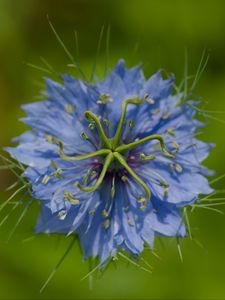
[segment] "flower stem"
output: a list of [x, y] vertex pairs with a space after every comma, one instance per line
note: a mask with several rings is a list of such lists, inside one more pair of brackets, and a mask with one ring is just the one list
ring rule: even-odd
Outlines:
[[167, 156], [171, 158], [174, 158], [174, 155], [170, 154], [167, 150], [165, 146], [164, 140], [163, 137], [157, 134], [153, 134], [155, 135], [151, 135], [139, 140], [128, 144], [124, 144], [116, 148], [115, 151], [120, 152], [120, 153], [124, 151], [129, 150], [138, 146], [149, 141], [153, 140], [157, 140], [159, 141], [163, 152], [165, 156]]
[[110, 165], [114, 158], [114, 156], [112, 152], [110, 150], [110, 152], [107, 156], [105, 160], [105, 162], [102, 169], [101, 173], [96, 182], [95, 185], [89, 187], [85, 187], [78, 182], [76, 183], [77, 187], [81, 189], [82, 191], [87, 192], [94, 192], [100, 186], [104, 179], [106, 173]]

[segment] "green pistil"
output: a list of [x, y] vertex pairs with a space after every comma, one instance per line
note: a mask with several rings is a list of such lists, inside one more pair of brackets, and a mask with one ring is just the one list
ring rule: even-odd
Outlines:
[[77, 156], [66, 156], [63, 151], [63, 146], [62, 142], [59, 142], [59, 146], [60, 150], [59, 149], [60, 158], [67, 161], [78, 161], [83, 160], [94, 157], [99, 156], [103, 156], [109, 154], [111, 151], [108, 149], [104, 149], [98, 150], [98, 151], [83, 155]]
[[123, 126], [125, 122], [126, 113], [127, 105], [130, 104], [137, 105], [141, 105], [144, 101], [144, 99], [138, 99], [138, 97], [133, 97], [132, 99], [128, 99], [123, 101], [122, 108], [122, 110], [120, 120], [118, 125], [117, 130], [113, 139], [113, 142], [112, 142], [114, 149], [117, 147], [120, 141], [122, 130]]
[[[104, 163], [100, 174], [97, 180], [93, 186], [85, 186], [77, 182], [74, 184], [84, 192], [93, 192], [99, 188], [102, 183], [109, 168], [112, 162], [115, 160], [124, 168], [145, 191], [145, 197], [141, 197], [141, 209], [145, 209], [148, 202], [150, 198], [151, 192], [149, 188], [145, 183], [133, 170], [128, 164], [124, 158], [123, 153], [149, 141], [158, 140], [160, 144], [161, 149], [164, 155], [170, 158], [174, 158], [174, 155], [168, 152], [165, 146], [164, 140], [162, 136], [157, 134], [151, 135], [128, 144], [124, 144], [120, 145], [121, 138], [123, 126], [125, 122], [127, 105], [129, 104], [136, 105], [141, 105], [145, 101], [146, 97], [140, 99], [136, 96], [132, 98], [125, 100], [122, 105], [122, 110], [120, 119], [114, 138], [111, 140], [107, 137], [102, 126], [99, 118], [95, 114], [90, 111], [86, 111], [84, 114], [86, 119], [90, 122], [89, 127], [92, 131], [96, 127], [103, 148], [94, 152], [88, 154], [77, 156], [68, 156], [64, 154], [63, 148], [63, 144], [60, 140], [59, 143], [58, 141], [60, 158], [67, 161], [78, 161], [87, 159], [99, 156], [104, 157]], [[155, 158], [152, 154], [147, 156], [146, 157], [144, 153], [140, 154], [140, 159], [144, 161], [147, 160], [151, 160]], [[115, 175], [112, 180], [111, 195], [112, 199], [115, 195]], [[92, 173], [88, 172], [87, 176], [83, 180], [83, 184], [86, 184]], [[73, 199], [67, 193], [66, 196], [67, 200], [72, 202]], [[133, 120], [132, 119], [129, 123], [130, 130], [134, 125]], [[127, 178], [124, 174], [120, 179], [125, 182]], [[46, 176], [43, 180], [46, 185], [48, 179]], [[108, 126], [108, 122], [107, 123], [103, 123]], [[178, 168], [176, 164], [177, 170]]]
[[161, 135], [155, 134], [153, 135], [151, 135], [144, 138], [128, 144], [124, 144], [120, 146], [115, 149], [118, 152], [123, 152], [127, 150], [130, 150], [142, 144], [152, 140], [158, 140], [160, 143], [161, 149], [165, 156], [172, 158], [174, 158], [174, 155], [170, 154], [166, 149], [165, 145], [164, 140]]
[[114, 152], [114, 156], [119, 162], [127, 171], [136, 181], [138, 183], [142, 186], [144, 190], [146, 195], [145, 199], [147, 202], [150, 198], [151, 193], [149, 188], [148, 187], [136, 173], [132, 170], [123, 157], [120, 153], [116, 152]]
[[89, 111], [86, 111], [84, 114], [86, 118], [89, 122], [94, 122], [98, 131], [99, 136], [103, 145], [110, 149], [111, 149], [111, 143], [110, 141], [105, 134], [105, 133], [99, 120], [97, 116], [93, 113]]
[[87, 192], [93, 192], [97, 189], [98, 189], [102, 182], [109, 167], [114, 158], [114, 156], [112, 152], [110, 152], [107, 156], [104, 163], [102, 170], [99, 177], [98, 178], [94, 186], [86, 187], [82, 185], [78, 182], [76, 183], [77, 187], [79, 187], [82, 191]]

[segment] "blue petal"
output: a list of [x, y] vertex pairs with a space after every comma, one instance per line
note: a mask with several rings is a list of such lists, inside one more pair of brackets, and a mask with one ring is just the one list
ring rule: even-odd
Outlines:
[[[40, 135], [44, 136], [48, 134], [55, 137], [56, 139], [61, 140], [66, 143], [73, 145], [79, 143], [80, 147], [86, 147], [87, 141], [86, 141], [80, 137], [80, 133], [86, 132], [82, 124], [78, 118], [67, 113], [63, 110], [57, 109], [51, 106], [49, 107], [45, 107], [39, 111], [35, 112], [36, 103], [29, 105], [29, 110], [27, 107], [23, 107], [28, 111], [28, 115], [30, 110], [34, 112], [21, 120], [28, 125], [36, 132]], [[32, 110], [32, 106], [34, 106], [34, 110]], [[76, 130], [73, 129], [76, 128]]]
[[153, 230], [158, 234], [171, 237], [174, 236], [184, 237], [185, 235], [185, 226], [182, 217], [181, 217], [179, 212], [175, 205], [172, 205], [162, 201], [159, 201], [152, 199], [154, 208], [149, 215], [147, 215], [144, 222], [145, 222], [145, 226], [152, 229]]
[[71, 223], [73, 222], [76, 208], [75, 207], [70, 210], [69, 213], [66, 214], [65, 219], [60, 219], [58, 213], [52, 213], [50, 209], [42, 203], [41, 207], [41, 211], [38, 219], [37, 222], [35, 230], [36, 233], [68, 233], [70, 228]]
[[[130, 195], [127, 190], [126, 194], [124, 191], [123, 184], [121, 183], [117, 185], [117, 197], [118, 201], [116, 202], [118, 217], [121, 223], [121, 232], [124, 237], [124, 244], [129, 248], [131, 253], [135, 254], [139, 254], [142, 252], [144, 244], [138, 231], [135, 223], [135, 219], [133, 224], [130, 224], [129, 215], [124, 209], [126, 207], [126, 203], [130, 200]], [[124, 204], [120, 202], [123, 199]]]
[[146, 82], [143, 89], [143, 94], [148, 94], [151, 99], [157, 100], [165, 98], [169, 96], [172, 88], [173, 83], [175, 79], [174, 75], [172, 75], [170, 79], [164, 80], [163, 79], [161, 73], [161, 71], [158, 71], [158, 72], [149, 78]]
[[140, 90], [143, 88], [145, 81], [143, 73], [141, 67], [141, 65], [128, 69], [125, 66], [125, 62], [124, 60], [120, 60], [116, 66], [114, 70], [115, 73], [123, 79], [127, 92], [127, 97], [131, 97], [135, 95], [139, 95], [140, 94]]
[[65, 89], [71, 93], [72, 97], [70, 97], [70, 102], [71, 102], [78, 107], [77, 108], [79, 115], [82, 115], [84, 111], [89, 110], [90, 110], [96, 114], [99, 110], [99, 104], [98, 106], [97, 101], [99, 98], [99, 93], [96, 87], [95, 86], [84, 82], [80, 80], [74, 79], [71, 75], [63, 74], [61, 76], [64, 81], [64, 83]]
[[[142, 166], [142, 168], [139, 168], [138, 173], [148, 184], [153, 194], [158, 198], [162, 200], [182, 206], [189, 204], [196, 200], [200, 194], [209, 194], [213, 192], [208, 183], [208, 181], [205, 177], [198, 173], [194, 173], [184, 169], [178, 176], [173, 176], [168, 172], [168, 168], [164, 166], [157, 165], [157, 163], [152, 162], [152, 168]], [[165, 188], [160, 184], [161, 182], [169, 184], [169, 188], [166, 194], [165, 192]]]
[[58, 155], [55, 153], [56, 149], [56, 145], [53, 145], [46, 142], [45, 139], [36, 137], [35, 141], [26, 142], [21, 144], [15, 148], [5, 148], [5, 149], [13, 158], [30, 167], [43, 168], [49, 165], [52, 159], [56, 158]]

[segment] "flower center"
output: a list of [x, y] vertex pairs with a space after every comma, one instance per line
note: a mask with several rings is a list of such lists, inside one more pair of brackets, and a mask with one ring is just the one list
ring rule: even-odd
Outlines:
[[[149, 188], [145, 183], [128, 164], [124, 154], [128, 151], [142, 144], [152, 140], [158, 140], [160, 144], [163, 154], [171, 158], [175, 157], [167, 151], [165, 145], [164, 140], [161, 135], [155, 134], [151, 135], [128, 144], [121, 143], [121, 139], [123, 126], [125, 122], [127, 108], [128, 104], [137, 105], [143, 104], [147, 97], [146, 95], [142, 100], [135, 96], [133, 98], [124, 100], [122, 106], [122, 110], [120, 120], [115, 134], [113, 138], [111, 139], [108, 138], [105, 133], [98, 117], [94, 113], [90, 111], [86, 111], [84, 114], [87, 121], [96, 126], [101, 143], [102, 147], [100, 150], [87, 154], [79, 156], [65, 156], [63, 149], [63, 143], [59, 142], [60, 155], [61, 159], [68, 161], [77, 161], [87, 159], [94, 157], [101, 156], [104, 158], [104, 161], [102, 169], [94, 185], [92, 186], [86, 186], [82, 185], [78, 182], [75, 184], [84, 192], [93, 192], [99, 188], [102, 183], [111, 164], [115, 161], [120, 164], [122, 168], [126, 170], [129, 175], [142, 187], [145, 193], [145, 196], [142, 200], [144, 204], [143, 207], [145, 207], [147, 202], [150, 200], [151, 192]], [[142, 159], [149, 160], [147, 159], [152, 159], [152, 156], [145, 156], [142, 153]]]

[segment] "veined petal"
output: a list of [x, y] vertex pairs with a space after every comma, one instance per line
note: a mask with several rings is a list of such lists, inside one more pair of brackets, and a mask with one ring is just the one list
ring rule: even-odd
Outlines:
[[175, 79], [174, 75], [172, 75], [170, 79], [167, 79], [165, 80], [162, 78], [161, 71], [158, 71], [158, 72], [149, 78], [145, 83], [142, 94], [148, 93], [149, 97], [155, 100], [163, 99], [169, 96], [172, 88], [173, 83]]
[[158, 234], [171, 237], [173, 236], [184, 237], [185, 235], [185, 227], [184, 222], [178, 210], [175, 205], [172, 205], [168, 203], [163, 202], [153, 198], [152, 200], [154, 208], [149, 215], [146, 216], [144, 223], [144, 227], [150, 228], [157, 234]]
[[55, 151], [57, 150], [56, 145], [50, 144], [46, 142], [43, 138], [38, 138], [38, 136], [35, 140], [30, 142], [22, 143], [18, 146], [15, 148], [10, 147], [4, 149], [13, 157], [13, 158], [28, 166], [32, 167], [41, 168], [47, 167], [50, 163], [50, 161], [58, 156]]
[[208, 181], [204, 176], [198, 173], [192, 173], [188, 170], [183, 169], [179, 174], [179, 176], [173, 176], [171, 171], [171, 175], [166, 168], [162, 166], [157, 166], [157, 164], [153, 162], [152, 171], [151, 168], [142, 166], [139, 170], [139, 174], [148, 184], [153, 194], [158, 198], [167, 202], [173, 203], [177, 205], [182, 206], [193, 203], [197, 199], [200, 194], [209, 194], [213, 192], [213, 189], [210, 188]]

